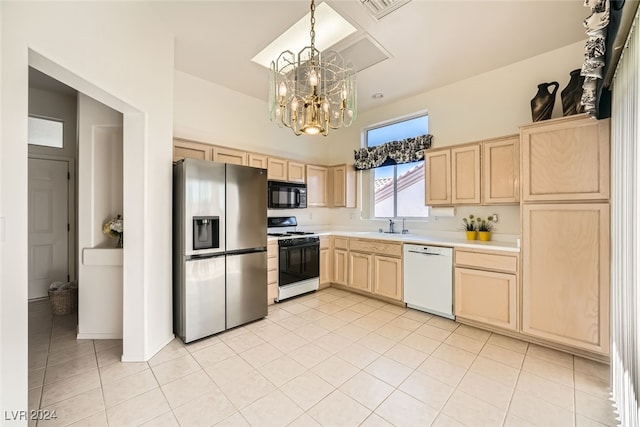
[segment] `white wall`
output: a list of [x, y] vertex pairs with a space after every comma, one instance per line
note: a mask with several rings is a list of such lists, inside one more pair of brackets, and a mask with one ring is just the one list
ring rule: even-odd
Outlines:
[[128, 360], [147, 360], [172, 338], [171, 281], [171, 169], [173, 98], [173, 37], [154, 18], [155, 14], [142, 2], [2, 2], [0, 48], [1, 107], [0, 156], [0, 217], [6, 217], [6, 240], [1, 243], [0, 310], [1, 333], [0, 351], [1, 409], [21, 410], [27, 407], [27, 166], [28, 64], [124, 113], [124, 211], [127, 239], [124, 255], [124, 358]]
[[[327, 157], [327, 140], [321, 137], [295, 136], [291, 130], [279, 127], [268, 119], [267, 104], [259, 99], [253, 98], [180, 71], [175, 71], [174, 136], [181, 138], [242, 149], [250, 151], [300, 160], [310, 163], [324, 164]], [[267, 72], [265, 68], [265, 91], [267, 84]]]
[[123, 284], [122, 249], [115, 249], [116, 241], [102, 233], [102, 226], [108, 220], [123, 212], [123, 118], [122, 114], [83, 94], [78, 94], [78, 245], [80, 249], [78, 263], [78, 339], [121, 339], [123, 332]]
[[[327, 163], [352, 162], [354, 150], [360, 148], [362, 133], [365, 127], [392, 119], [409, 115], [419, 111], [428, 110], [430, 132], [433, 136], [433, 148], [518, 133], [520, 125], [531, 123], [530, 100], [536, 95], [538, 83], [556, 81], [560, 84], [555, 103], [553, 118], [562, 116], [560, 92], [570, 80], [569, 72], [581, 66], [583, 55], [584, 43], [580, 42], [532, 58], [376, 109], [361, 113], [353, 126], [328, 135], [327, 142], [329, 147]], [[416, 222], [410, 223], [413, 230], [440, 230], [455, 231], [460, 229], [461, 218], [471, 212], [484, 217], [497, 212], [501, 217], [496, 229], [497, 233], [520, 234], [518, 206], [492, 207], [475, 206], [457, 209], [455, 217], [432, 219], [427, 222]], [[340, 226], [357, 226], [374, 229], [384, 225], [387, 221], [352, 221], [349, 216], [358, 210], [345, 210], [332, 217], [332, 224]]]

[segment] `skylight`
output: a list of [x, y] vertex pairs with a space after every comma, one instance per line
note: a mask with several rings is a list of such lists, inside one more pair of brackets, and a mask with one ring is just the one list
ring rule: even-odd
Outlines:
[[[288, 50], [296, 54], [303, 48], [310, 45], [310, 12], [303, 17], [255, 56], [251, 60], [269, 69], [272, 62], [284, 51]], [[316, 21], [316, 38], [315, 42], [316, 48], [320, 51], [324, 51], [358, 30], [347, 21], [325, 2], [316, 7], [315, 15]]]

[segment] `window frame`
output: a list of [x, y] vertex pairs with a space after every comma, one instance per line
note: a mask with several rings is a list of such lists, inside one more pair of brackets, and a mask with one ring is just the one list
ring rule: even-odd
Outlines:
[[[429, 116], [428, 110], [421, 110], [410, 114], [383, 121], [372, 125], [367, 126], [362, 129], [362, 137], [361, 146], [368, 149], [368, 135], [369, 131], [385, 127], [423, 117], [427, 117], [427, 132], [428, 134]], [[427, 212], [426, 216], [407, 216], [399, 217], [398, 213], [397, 172], [398, 165], [388, 165], [393, 167], [393, 214], [392, 219], [405, 218], [409, 218], [413, 221], [427, 220], [430, 215], [430, 207], [426, 204]], [[391, 218], [387, 216], [380, 217], [375, 215], [375, 169], [371, 169], [370, 186], [371, 190], [369, 196], [372, 199], [369, 207], [369, 218], [377, 220]], [[417, 162], [409, 162], [412, 163], [419, 163]], [[424, 159], [420, 161], [424, 162]]]
[[27, 145], [30, 145], [34, 147], [39, 147], [48, 149], [59, 150], [65, 150], [65, 121], [61, 119], [57, 118], [33, 114], [29, 114], [27, 119], [35, 119], [37, 120], [58, 123], [61, 125], [61, 137], [60, 141], [62, 146], [45, 145], [41, 144], [33, 143], [29, 140], [29, 134], [27, 137]]

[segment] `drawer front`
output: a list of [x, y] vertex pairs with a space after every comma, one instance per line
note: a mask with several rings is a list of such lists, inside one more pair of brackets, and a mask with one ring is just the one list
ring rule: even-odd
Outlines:
[[271, 257], [269, 258], [268, 259], [268, 271], [277, 270], [278, 266], [278, 258], [276, 257]]
[[485, 270], [494, 270], [515, 273], [517, 272], [517, 256], [509, 255], [491, 254], [487, 253], [471, 252], [460, 250], [455, 251], [455, 264], [458, 266], [463, 266], [479, 268]]
[[350, 239], [350, 250], [355, 251], [368, 253], [372, 253], [390, 256], [401, 257], [402, 255], [402, 244], [368, 240]]
[[270, 243], [268, 244], [267, 249], [267, 253], [269, 258], [273, 257], [277, 257], [278, 253], [278, 247], [277, 240], [276, 242]]
[[269, 285], [274, 284], [276, 284], [277, 286], [278, 278], [278, 271], [276, 270], [272, 270], [267, 272], [267, 282]]
[[330, 238], [327, 236], [323, 236], [325, 237], [320, 237], [320, 248], [323, 249], [328, 249], [330, 246]]
[[345, 237], [334, 237], [334, 247], [335, 249], [339, 249], [348, 250], [349, 247], [348, 244], [349, 239]]

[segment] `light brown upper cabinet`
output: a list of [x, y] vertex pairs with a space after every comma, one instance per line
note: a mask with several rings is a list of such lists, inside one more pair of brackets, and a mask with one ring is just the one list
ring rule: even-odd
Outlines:
[[212, 160], [212, 153], [213, 151], [212, 146], [206, 144], [190, 141], [179, 139], [174, 139], [173, 148], [173, 162], [185, 158], [191, 158], [205, 160]]
[[288, 175], [287, 173], [288, 179], [286, 179], [290, 182], [305, 183], [306, 181], [305, 164], [292, 161], [288, 161], [287, 163]]
[[288, 164], [287, 160], [279, 158], [272, 157], [268, 157], [267, 161], [268, 167], [268, 180], [287, 181], [288, 179]]
[[609, 303], [610, 223], [608, 203], [582, 203], [578, 204], [523, 204], [522, 209], [522, 260], [522, 332], [531, 336], [603, 355], [609, 355]]
[[430, 150], [425, 152], [425, 204], [430, 206], [441, 205], [451, 205], [451, 151], [448, 149]]
[[480, 181], [480, 143], [433, 150], [427, 150], [425, 154], [425, 204], [432, 206], [442, 205], [446, 206], [466, 204], [480, 204]]
[[327, 167], [314, 165], [307, 165], [306, 169], [307, 179], [306, 178], [307, 186], [307, 207], [325, 207], [329, 205], [329, 185], [328, 180], [329, 170]]
[[517, 204], [519, 201], [519, 144], [520, 142], [519, 135], [512, 135], [512, 136], [483, 141], [482, 146], [483, 175], [482, 184], [482, 199], [483, 204]]
[[481, 200], [480, 192], [481, 190], [480, 181], [481, 177], [480, 172], [480, 144], [474, 144], [451, 148], [451, 201], [453, 205], [468, 204], [480, 204]]
[[267, 156], [259, 154], [252, 153], [248, 153], [247, 158], [247, 165], [252, 167], [266, 169], [268, 168], [267, 157]]
[[604, 200], [609, 198], [610, 187], [609, 166], [610, 158], [609, 145], [610, 119], [600, 120], [583, 115], [575, 115], [556, 119], [539, 122], [521, 128], [522, 170], [522, 200], [526, 202], [539, 201], [572, 200]]
[[356, 207], [356, 197], [357, 191], [356, 176], [356, 172], [353, 166], [345, 164], [330, 167], [331, 173], [330, 177], [331, 181], [330, 189], [332, 189], [331, 200], [331, 206], [336, 207]]
[[223, 163], [233, 164], [240, 165], [247, 165], [247, 153], [242, 151], [227, 148], [219, 147], [213, 147], [213, 161]]

